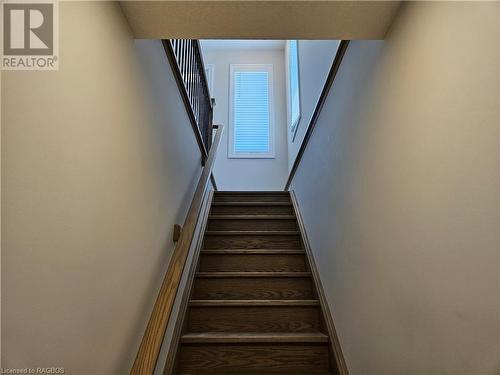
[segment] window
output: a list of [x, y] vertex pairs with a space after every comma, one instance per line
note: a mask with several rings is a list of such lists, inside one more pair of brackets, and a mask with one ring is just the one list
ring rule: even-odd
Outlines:
[[228, 157], [233, 158], [274, 158], [274, 134], [273, 91], [273, 66], [265, 64], [230, 64], [230, 109]]
[[298, 40], [290, 40], [288, 43], [288, 89], [289, 111], [289, 124], [293, 138], [294, 138], [297, 130], [301, 115], [300, 108], [300, 99], [299, 76], [299, 65], [298, 44]]

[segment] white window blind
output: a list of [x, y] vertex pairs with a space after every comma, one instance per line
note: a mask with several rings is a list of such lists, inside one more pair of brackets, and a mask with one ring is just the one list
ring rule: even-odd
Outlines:
[[230, 138], [229, 157], [257, 158], [274, 157], [274, 136], [272, 98], [272, 65], [239, 65], [233, 64], [231, 68], [231, 81]]

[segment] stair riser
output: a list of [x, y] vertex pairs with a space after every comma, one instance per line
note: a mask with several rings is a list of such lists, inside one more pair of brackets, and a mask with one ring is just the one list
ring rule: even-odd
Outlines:
[[320, 329], [319, 316], [319, 308], [314, 306], [308, 307], [299, 306], [295, 307], [272, 307], [268, 306], [254, 307], [243, 306], [239, 307], [198, 307], [190, 306], [188, 314], [188, 332], [194, 333], [199, 332], [312, 332], [316, 332]]
[[306, 260], [305, 255], [301, 254], [283, 255], [279, 254], [275, 255], [257, 255], [253, 254], [245, 255], [202, 255], [200, 261], [200, 272], [264, 272], [306, 272]]
[[211, 235], [205, 236], [204, 243], [204, 249], [257, 249], [261, 248], [272, 249], [301, 249], [302, 247], [301, 241], [299, 235], [236, 235], [232, 236]]
[[269, 220], [265, 219], [253, 220], [249, 219], [239, 220], [240, 219], [232, 220], [234, 219], [226, 220], [210, 219], [208, 223], [208, 230], [227, 230], [231, 231], [252, 230], [256, 231], [273, 230], [295, 231], [298, 230], [296, 219], [275, 219]]
[[324, 375], [338, 372], [332, 370], [331, 349], [324, 319], [299, 228], [299, 223], [294, 211], [290, 194], [281, 192], [215, 192], [197, 266], [194, 275], [193, 287], [182, 323], [181, 338], [178, 342], [174, 373], [181, 375], [237, 375], [271, 375], [275, 374], [298, 375]]
[[275, 374], [286, 374], [297, 373], [312, 374], [320, 372], [325, 373], [328, 369], [328, 346], [323, 344], [277, 345], [266, 345], [250, 344], [248, 345], [182, 345], [180, 357], [180, 373], [227, 374], [246, 373]]
[[211, 214], [214, 215], [230, 214], [245, 215], [289, 215], [293, 214], [292, 206], [211, 206]]
[[193, 299], [217, 299], [228, 300], [261, 299], [274, 300], [305, 299], [313, 299], [313, 290], [311, 278], [215, 278], [213, 279], [205, 278], [195, 280]]
[[224, 193], [215, 193], [213, 202], [290, 202], [290, 198], [289, 194], [261, 194], [239, 193], [230, 193], [232, 194]]

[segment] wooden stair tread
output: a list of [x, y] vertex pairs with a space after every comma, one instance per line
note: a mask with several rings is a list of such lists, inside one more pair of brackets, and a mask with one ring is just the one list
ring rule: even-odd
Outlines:
[[294, 220], [296, 219], [295, 215], [290, 215], [282, 214], [284, 215], [262, 214], [256, 214], [252, 215], [244, 214], [216, 214], [214, 215], [209, 215], [209, 219], [216, 220], [263, 220], [267, 219], [272, 220]]
[[245, 201], [233, 201], [229, 202], [212, 202], [212, 206], [290, 206], [293, 205], [289, 202], [269, 202], [261, 201], [263, 202]]
[[[279, 375], [279, 373], [273, 372], [274, 373], [264, 372], [259, 372], [247, 373], [249, 372], [242, 373], [240, 372], [236, 373], [232, 373], [224, 372], [223, 374], [217, 373], [217, 375]], [[331, 375], [331, 373], [329, 372], [314, 372], [308, 371], [306, 372], [287, 372], [286, 375]], [[179, 373], [179, 375], [205, 375], [212, 374], [214, 373], [200, 372], [190, 372], [188, 373]]]
[[287, 195], [291, 194], [287, 191], [281, 190], [274, 191], [272, 190], [259, 190], [253, 191], [249, 190], [239, 191], [224, 191], [218, 190], [214, 192], [215, 195], [236, 194], [247, 195], [245, 194], [252, 195], [258, 194], [265, 195]]
[[332, 341], [324, 328], [323, 311], [309, 262], [307, 243], [302, 236], [300, 215], [296, 212], [292, 194], [288, 192], [263, 192], [219, 191], [214, 194], [206, 220], [196, 268], [191, 271], [194, 276], [192, 291], [184, 297], [184, 320], [179, 321], [176, 343], [176, 362], [167, 362], [177, 375], [315, 375], [331, 375], [335, 364], [330, 357]]
[[184, 334], [181, 338], [181, 343], [198, 343], [202, 344], [217, 343], [235, 343], [239, 344], [252, 343], [326, 343], [329, 341], [328, 336], [320, 332], [306, 333], [244, 333], [208, 332], [206, 333], [190, 333]]
[[222, 236], [227, 236], [250, 235], [263, 235], [267, 236], [280, 235], [284, 236], [293, 235], [299, 235], [300, 231], [258, 231], [230, 231], [232, 230], [227, 231], [223, 230], [223, 231], [218, 230], [216, 231], [206, 231], [205, 234], [207, 236], [217, 235]]
[[272, 249], [221, 249], [219, 250], [215, 249], [213, 250], [202, 250], [200, 253], [203, 255], [222, 255], [226, 254], [230, 255], [235, 254], [249, 254], [270, 255], [277, 254], [284, 255], [301, 254], [305, 254], [305, 250], [294, 250]]
[[[224, 372], [223, 374], [217, 373], [217, 375], [278, 375], [281, 373], [272, 372], [274, 373], [264, 372], [258, 372], [248, 373], [249, 372], [242, 373], [240, 372], [236, 373], [232, 373]], [[286, 375], [331, 375], [331, 373], [327, 372], [314, 372], [308, 371], [306, 372], [287, 372]], [[179, 373], [179, 375], [208, 375], [212, 373], [203, 372], [199, 373], [195, 372], [190, 372], [188, 373]]]
[[276, 272], [197, 272], [196, 275], [198, 277], [208, 278], [225, 277], [310, 277], [312, 273], [308, 272], [281, 272]]
[[206, 307], [213, 307], [217, 306], [221, 307], [236, 306], [291, 306], [319, 306], [319, 300], [191, 300], [189, 303], [190, 306], [199, 307], [201, 306]]

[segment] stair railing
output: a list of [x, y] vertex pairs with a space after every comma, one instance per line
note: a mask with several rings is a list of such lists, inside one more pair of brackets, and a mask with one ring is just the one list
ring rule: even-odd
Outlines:
[[164, 39], [162, 42], [171, 66], [198, 143], [201, 152], [203, 162], [206, 161], [212, 142], [212, 129], [214, 100], [210, 96], [203, 58], [199, 40], [189, 39]]
[[149, 320], [131, 371], [130, 375], [150, 375], [154, 373], [167, 327], [178, 292], [184, 270], [196, 229], [209, 181], [211, 177], [217, 151], [223, 131], [223, 125], [215, 126], [216, 135], [204, 166], [179, 238], [176, 244], [167, 270]]

